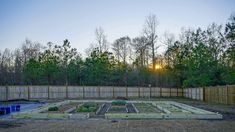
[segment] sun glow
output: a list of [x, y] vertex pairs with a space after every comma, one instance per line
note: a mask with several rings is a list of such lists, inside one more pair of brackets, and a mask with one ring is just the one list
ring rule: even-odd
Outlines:
[[157, 70], [162, 69], [161, 65], [157, 65], [159, 64], [155, 65], [155, 69]]
[[154, 70], [159, 70], [163, 69], [163, 65], [159, 64], [155, 64], [155, 65], [154, 69], [153, 68], [152, 64], [148, 65], [149, 68], [150, 69]]

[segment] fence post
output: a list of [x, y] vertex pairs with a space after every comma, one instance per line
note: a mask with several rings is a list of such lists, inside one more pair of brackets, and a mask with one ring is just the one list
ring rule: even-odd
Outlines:
[[190, 88], [190, 98], [193, 99], [192, 88]]
[[152, 96], [152, 87], [150, 87], [150, 99]]
[[209, 96], [210, 102], [213, 102], [213, 99], [211, 99], [212, 95], [211, 97], [211, 88], [209, 88]]
[[210, 89], [208, 86], [206, 92], [207, 90], [207, 101], [210, 102], [211, 102], [211, 98]]
[[171, 96], [171, 86], [170, 88], [170, 98]]
[[100, 86], [98, 86], [98, 96], [100, 99]]
[[8, 99], [9, 89], [7, 84], [5, 88], [6, 88], [6, 101], [8, 101], [9, 97]]
[[66, 83], [66, 99], [68, 99], [68, 85]]
[[226, 104], [229, 104], [228, 101], [229, 103], [228, 98], [228, 85], [226, 85]]
[[191, 99], [190, 88], [187, 88], [186, 93], [187, 91], [187, 96], [190, 100]]
[[48, 84], [47, 94], [48, 92], [48, 99], [50, 99], [50, 89], [49, 91], [50, 87]]
[[162, 97], [162, 87], [160, 87], [160, 97]]
[[128, 98], [128, 86], [126, 86], [126, 98]]
[[114, 86], [113, 88], [113, 92], [112, 90], [113, 94], [113, 99], [115, 97], [114, 92]]
[[[187, 97], [188, 99], [187, 95], [188, 96], [186, 91], [188, 90], [186, 88], [182, 88], [181, 86], [182, 92], [181, 91], [182, 97]], [[185, 95], [185, 93], [186, 93], [186, 94]]]
[[138, 98], [140, 98], [140, 87], [138, 87]]
[[83, 92], [82, 90], [83, 94], [82, 95], [84, 96], [82, 96], [84, 100], [85, 96], [85, 89], [83, 85]]
[[28, 86], [28, 100], [30, 100], [30, 86]]
[[202, 96], [204, 103], [206, 101], [205, 98], [205, 94], [206, 96], [205, 91], [205, 87], [203, 85], [203, 95], [202, 93], [203, 97]]
[[178, 96], [178, 86], [176, 90], [177, 90], [177, 98]]

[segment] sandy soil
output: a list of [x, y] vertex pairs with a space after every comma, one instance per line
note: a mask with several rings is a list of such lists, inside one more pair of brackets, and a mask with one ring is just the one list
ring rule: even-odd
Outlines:
[[62, 131], [71, 132], [76, 132], [74, 131], [83, 132], [150, 132], [161, 131], [166, 132], [171, 131], [180, 132], [189, 131], [200, 132], [204, 131], [211, 132], [234, 132], [235, 128], [235, 120], [216, 120], [212, 121], [206, 120], [127, 120], [113, 121], [102, 119], [90, 119], [86, 120], [63, 120], [65, 121], [59, 120], [38, 120], [10, 121], [0, 122], [0, 132], [28, 132], [26, 131], [34, 132], [64, 132]]

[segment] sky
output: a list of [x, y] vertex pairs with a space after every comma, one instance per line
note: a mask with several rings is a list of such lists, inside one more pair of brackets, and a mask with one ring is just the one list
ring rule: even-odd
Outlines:
[[235, 12], [235, 0], [0, 0], [0, 51], [2, 51], [6, 48], [12, 49], [19, 48], [26, 38], [39, 42], [44, 45], [48, 42], [52, 42], [58, 44], [62, 44], [64, 39], [68, 39], [73, 47], [77, 48], [80, 53], [84, 54], [85, 49], [89, 47], [89, 45], [95, 41], [95, 36], [94, 34], [95, 28], [101, 26], [104, 30], [108, 40], [111, 44], [114, 40], [124, 36], [136, 37], [141, 35], [146, 16], [150, 14], [154, 14], [158, 17], [159, 24], [157, 28], [157, 32], [160, 38], [166, 31], [177, 35], [181, 32], [182, 27], [187, 28], [195, 28], [200, 27], [204, 28], [213, 22], [220, 24], [225, 24], [232, 13]]

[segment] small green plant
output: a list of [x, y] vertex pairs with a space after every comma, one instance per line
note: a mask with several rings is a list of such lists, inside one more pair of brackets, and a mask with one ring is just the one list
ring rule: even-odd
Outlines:
[[126, 105], [127, 102], [124, 100], [114, 100], [116, 101], [112, 101], [112, 105]]
[[98, 108], [98, 104], [94, 103], [85, 103], [77, 109], [77, 112], [95, 112]]
[[60, 109], [56, 106], [54, 107], [50, 107], [49, 106], [48, 111], [58, 111]]

